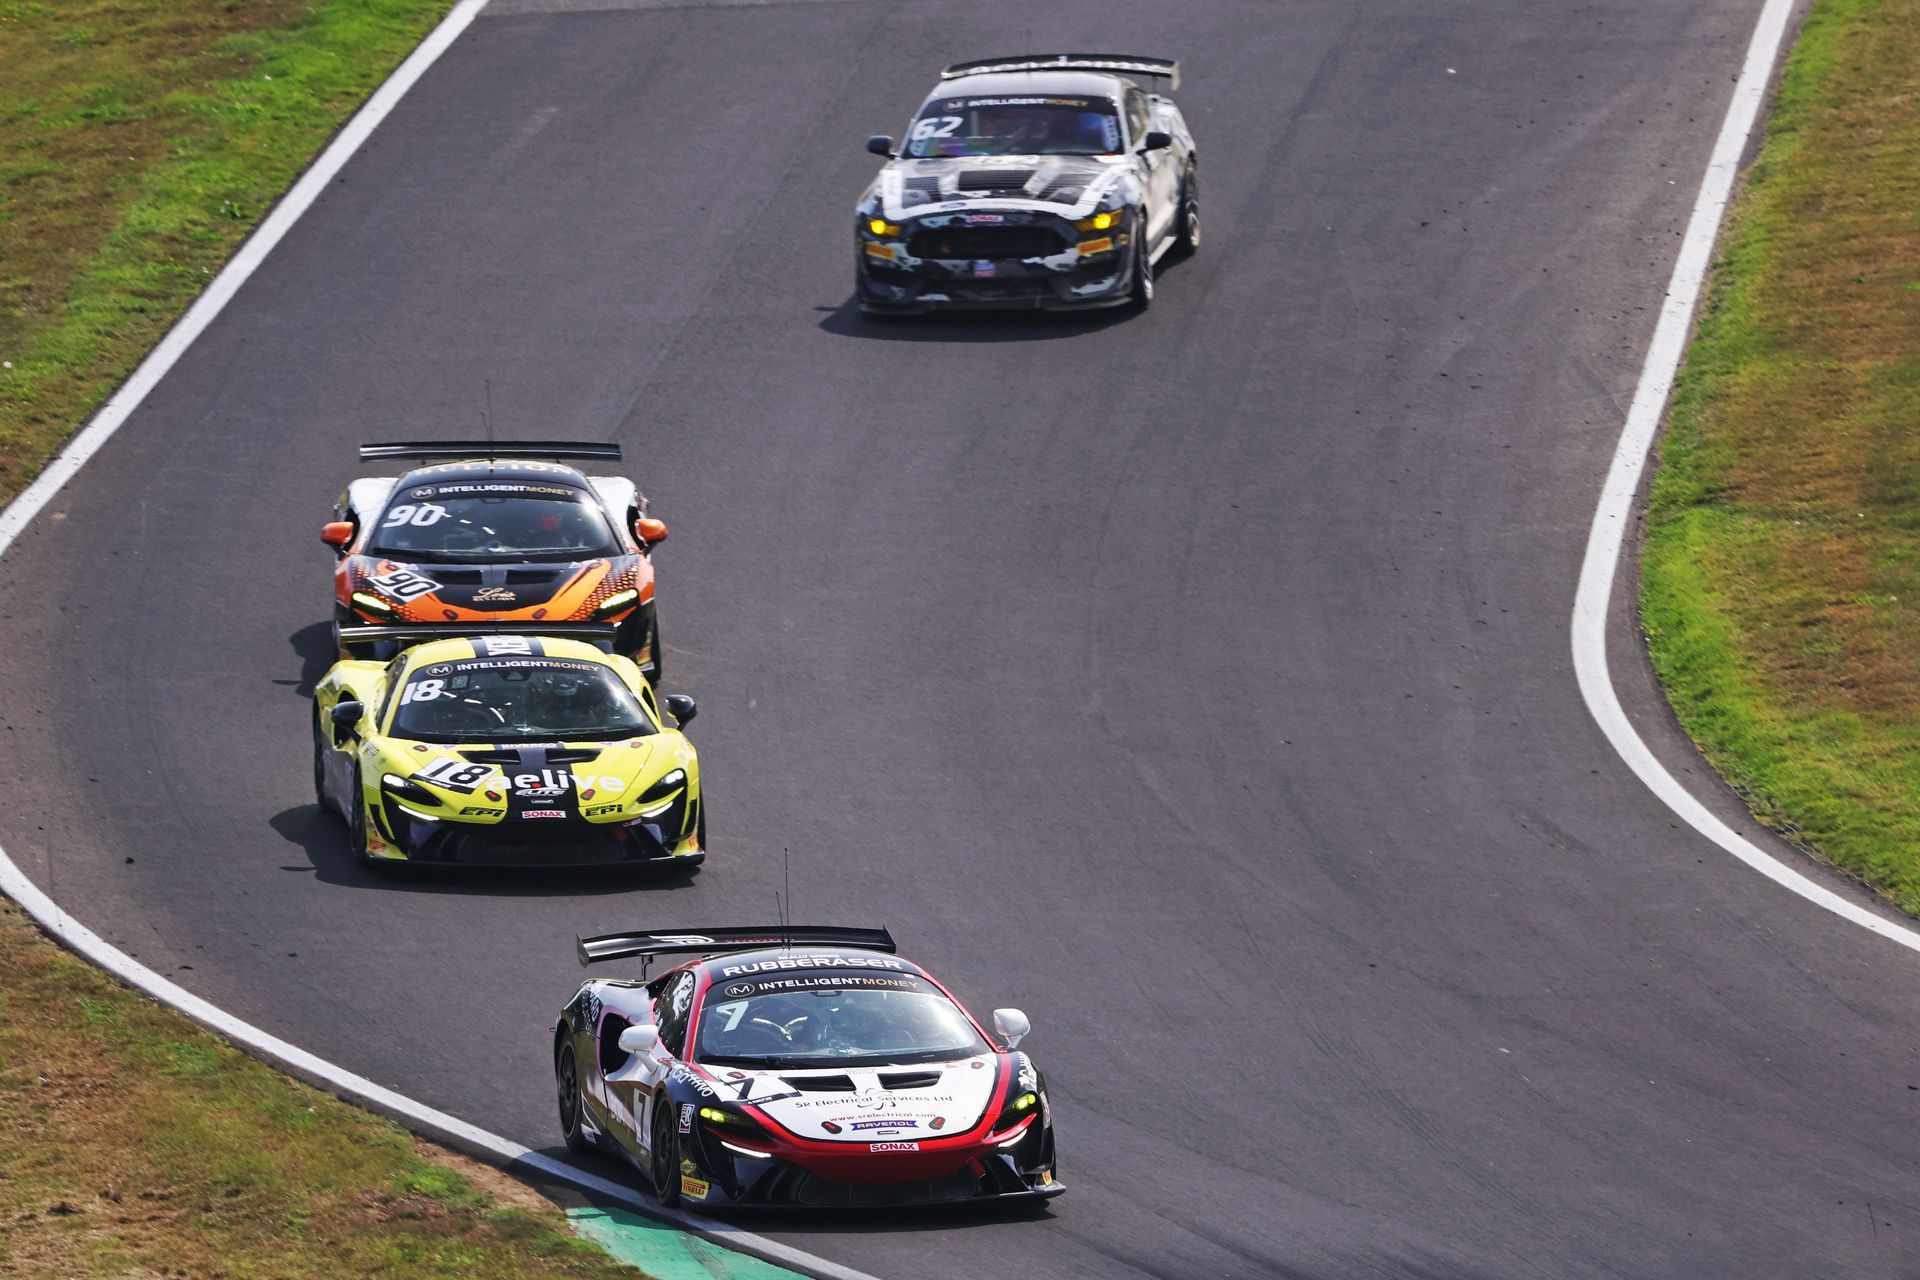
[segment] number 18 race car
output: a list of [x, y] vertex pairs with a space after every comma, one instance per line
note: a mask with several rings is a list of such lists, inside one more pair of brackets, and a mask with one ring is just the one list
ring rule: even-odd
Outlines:
[[337, 552], [335, 623], [342, 656], [390, 658], [394, 649], [380, 630], [390, 626], [445, 625], [454, 631], [479, 625], [538, 633], [547, 622], [613, 622], [618, 626], [614, 648], [636, 660], [654, 684], [660, 683], [661, 659], [650, 549], [668, 536], [666, 524], [647, 515], [645, 498], [627, 478], [585, 475], [557, 459], [620, 459], [617, 443], [433, 441], [368, 445], [359, 450], [363, 459], [408, 458], [430, 463], [396, 476], [351, 481], [320, 536]]
[[1165, 59], [1105, 54], [1019, 55], [951, 66], [918, 111], [898, 152], [887, 135], [869, 138], [868, 148], [890, 159], [857, 204], [854, 241], [856, 301], [866, 312], [915, 312], [937, 307], [1066, 309], [1150, 304], [1156, 263], [1170, 250], [1192, 252], [1200, 239], [1196, 147], [1183, 117], [1170, 98], [1141, 89], [1134, 77], [1178, 86], [1178, 65]]
[[560, 1121], [569, 1150], [617, 1153], [644, 1172], [663, 1205], [694, 1201], [703, 1206], [884, 1206], [1058, 1195], [1052, 1119], [1044, 1080], [1019, 1045], [1030, 1023], [1018, 1009], [997, 1009], [989, 1033], [924, 969], [898, 956], [886, 930], [777, 926], [771, 928], [620, 934], [580, 939], [580, 963], [687, 953], [702, 957], [651, 980], [599, 979], [583, 983], [555, 1026], [553, 1047]]
[[[631, 660], [576, 638], [490, 634], [446, 639], [438, 628], [427, 637], [387, 664], [359, 661], [338, 662], [315, 689], [314, 780], [320, 806], [346, 816], [352, 850], [366, 862], [562, 866], [653, 862], [686, 867], [704, 858], [705, 824], [698, 761], [684, 734], [665, 727], [654, 691]], [[678, 693], [660, 700], [683, 728], [695, 715], [694, 699]], [[394, 628], [397, 643], [423, 639], [418, 629]], [[613, 627], [601, 624], [599, 640], [610, 644]]]

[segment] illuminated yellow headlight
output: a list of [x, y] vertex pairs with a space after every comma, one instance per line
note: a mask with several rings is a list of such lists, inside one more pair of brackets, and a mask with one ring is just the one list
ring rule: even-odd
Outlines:
[[633, 605], [640, 598], [636, 589], [626, 589], [613, 593], [595, 609], [596, 616], [609, 616]]
[[875, 218], [868, 221], [866, 228], [871, 235], [878, 237], [898, 237], [902, 232], [902, 227], [879, 218]]
[[1087, 218], [1079, 220], [1074, 224], [1078, 230], [1085, 232], [1107, 230], [1119, 224], [1124, 216], [1121, 210], [1099, 212]]
[[370, 612], [385, 614], [391, 614], [395, 611], [393, 606], [387, 601], [371, 593], [356, 591], [351, 594], [351, 602], [356, 605]]

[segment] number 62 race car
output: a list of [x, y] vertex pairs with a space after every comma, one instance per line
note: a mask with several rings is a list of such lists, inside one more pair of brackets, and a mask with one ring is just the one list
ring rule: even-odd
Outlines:
[[604, 935], [579, 940], [580, 963], [681, 954], [701, 956], [650, 981], [600, 978], [583, 983], [554, 1028], [553, 1049], [560, 1122], [568, 1148], [580, 1154], [597, 1148], [625, 1158], [645, 1174], [663, 1205], [694, 1201], [703, 1206], [887, 1206], [1058, 1195], [1052, 1118], [1044, 1080], [1019, 1045], [1030, 1023], [1018, 1009], [996, 1009], [989, 1033], [924, 969], [898, 956], [887, 930], [811, 926]]
[[857, 205], [854, 234], [856, 301], [867, 312], [901, 313], [940, 308], [1039, 308], [1056, 310], [1150, 304], [1156, 265], [1168, 251], [1193, 252], [1200, 240], [1196, 146], [1173, 100], [1139, 87], [1136, 78], [1178, 87], [1178, 65], [1166, 59], [1106, 54], [1016, 55], [950, 66], [917, 113], [897, 153], [889, 136], [870, 137], [868, 149], [889, 159]]

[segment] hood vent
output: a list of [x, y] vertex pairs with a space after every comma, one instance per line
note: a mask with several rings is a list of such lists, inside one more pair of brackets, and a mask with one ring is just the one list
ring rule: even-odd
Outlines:
[[965, 171], [960, 174], [956, 184], [958, 191], [979, 195], [999, 193], [1011, 196], [1025, 196], [1027, 185], [1036, 171], [1027, 170], [989, 169]]
[[506, 571], [505, 582], [507, 586], [524, 585], [545, 585], [550, 584], [560, 577], [562, 571], [558, 569], [511, 568]]
[[850, 1077], [843, 1075], [794, 1077], [783, 1077], [784, 1083], [797, 1091], [808, 1092], [853, 1092], [855, 1087]]
[[939, 1083], [942, 1077], [939, 1071], [921, 1071], [919, 1072], [904, 1072], [880, 1073], [879, 1080], [882, 1086], [890, 1090], [913, 1089], [930, 1087]]

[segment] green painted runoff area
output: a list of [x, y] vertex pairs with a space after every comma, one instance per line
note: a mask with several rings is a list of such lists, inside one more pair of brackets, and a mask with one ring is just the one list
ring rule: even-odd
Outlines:
[[619, 1209], [579, 1208], [566, 1211], [573, 1229], [621, 1262], [638, 1268], [657, 1280], [800, 1280], [798, 1273], [715, 1244], [670, 1225]]

